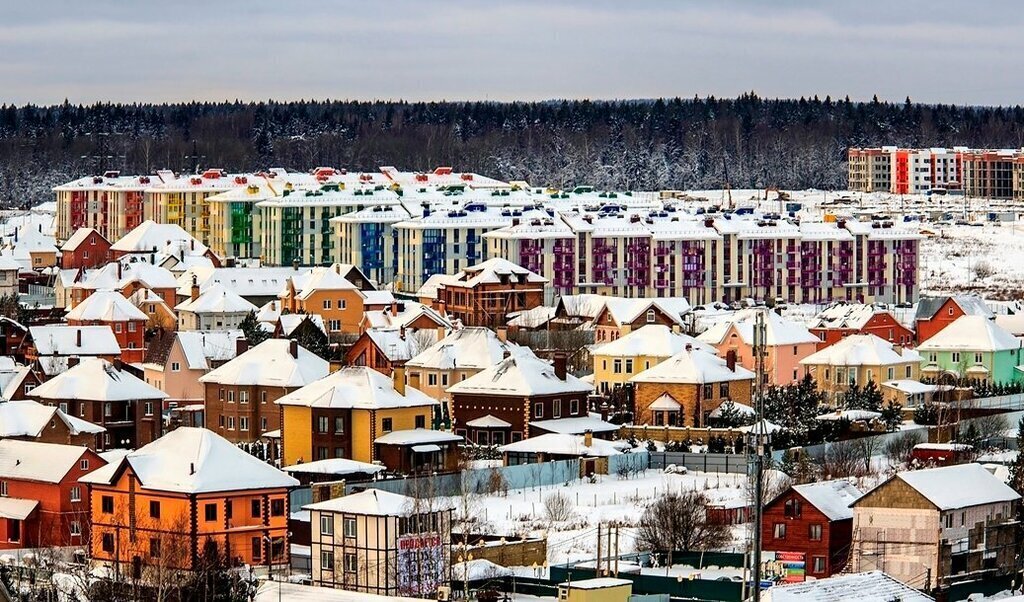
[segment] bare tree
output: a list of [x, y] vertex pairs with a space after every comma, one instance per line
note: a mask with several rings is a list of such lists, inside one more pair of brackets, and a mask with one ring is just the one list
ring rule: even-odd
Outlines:
[[710, 523], [707, 519], [708, 498], [701, 491], [685, 491], [680, 493], [670, 493], [657, 499], [645, 509], [638, 523], [636, 544], [638, 549], [661, 552], [678, 551], [699, 551], [717, 549], [726, 546], [732, 537], [728, 526]]
[[868, 436], [853, 440], [853, 445], [858, 462], [858, 464], [855, 469], [855, 475], [861, 476], [873, 473], [872, 460], [875, 455], [880, 451], [880, 444], [877, 437], [872, 436]]
[[846, 440], [832, 443], [827, 448], [823, 455], [818, 459], [822, 469], [822, 475], [827, 479], [844, 478], [855, 474], [859, 463], [858, 451], [852, 441]]
[[549, 524], [569, 521], [574, 514], [573, 504], [569, 497], [560, 492], [555, 492], [544, 499], [544, 506], [545, 518]]
[[916, 431], [911, 430], [902, 433], [890, 439], [884, 446], [884, 454], [890, 465], [894, 468], [910, 465], [913, 448], [922, 441], [920, 434]]

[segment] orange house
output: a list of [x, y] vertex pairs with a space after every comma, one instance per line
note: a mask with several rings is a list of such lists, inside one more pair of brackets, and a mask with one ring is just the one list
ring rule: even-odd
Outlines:
[[180, 427], [161, 438], [84, 477], [81, 481], [88, 485], [93, 520], [88, 553], [94, 560], [146, 578], [146, 571], [167, 568], [190, 570], [208, 547], [213, 546], [234, 564], [285, 565], [288, 561], [288, 491], [299, 482], [272, 466], [246, 453], [213, 432], [202, 428]]
[[384, 309], [392, 306], [394, 299], [390, 292], [373, 290], [362, 290], [346, 278], [342, 264], [335, 264], [329, 267], [315, 267], [307, 272], [289, 278], [284, 289], [279, 295], [284, 313], [301, 313], [321, 315], [329, 336], [344, 334], [359, 334], [364, 320], [364, 312]]

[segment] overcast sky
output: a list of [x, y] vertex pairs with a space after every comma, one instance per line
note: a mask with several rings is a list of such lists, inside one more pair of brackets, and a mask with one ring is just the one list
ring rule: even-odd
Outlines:
[[978, 104], [1018, 104], [1024, 96], [1024, 12], [1017, 1], [869, 0], [844, 1], [742, 0], [483, 0], [479, 1], [197, 0], [21, 0], [6, 4], [0, 32], [0, 102], [48, 104], [57, 102], [225, 100], [335, 98], [420, 100], [685, 97], [700, 95], [734, 96], [750, 89], [766, 97], [832, 96], [866, 100], [876, 93], [881, 99]]

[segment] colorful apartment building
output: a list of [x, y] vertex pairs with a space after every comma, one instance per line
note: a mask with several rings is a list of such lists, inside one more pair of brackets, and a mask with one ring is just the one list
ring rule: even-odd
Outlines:
[[57, 202], [56, 225], [56, 237], [58, 241], [68, 241], [79, 228], [92, 228], [107, 240], [117, 240], [144, 221], [145, 191], [170, 173], [161, 171], [159, 175], [122, 176], [118, 171], [109, 171], [102, 175], [83, 177], [53, 188]]
[[848, 163], [848, 187], [851, 191], [862, 192], [889, 192], [892, 186], [892, 159], [897, 147], [882, 147], [880, 148], [850, 148], [847, 155]]
[[92, 530], [88, 542], [89, 555], [94, 561], [122, 572], [130, 571], [133, 565], [139, 565], [143, 571], [162, 567], [188, 570], [195, 567], [206, 546], [211, 545], [233, 565], [286, 566], [289, 560], [288, 491], [299, 482], [207, 429], [182, 427], [81, 478], [91, 502]]

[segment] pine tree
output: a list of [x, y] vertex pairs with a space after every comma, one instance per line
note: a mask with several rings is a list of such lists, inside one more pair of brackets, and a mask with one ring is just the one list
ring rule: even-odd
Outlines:
[[250, 311], [240, 324], [239, 327], [247, 341], [250, 348], [255, 346], [270, 338], [271, 334], [265, 330], [257, 319], [255, 311]]
[[881, 418], [888, 432], [892, 432], [898, 429], [903, 422], [902, 406], [894, 400], [890, 400], [888, 404], [882, 410], [882, 414]]

